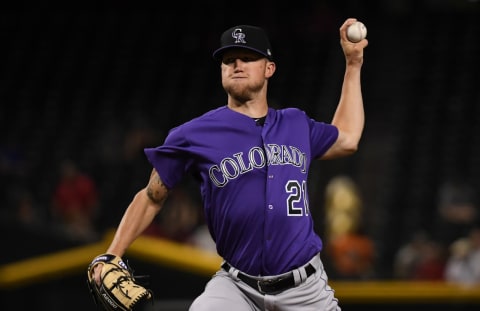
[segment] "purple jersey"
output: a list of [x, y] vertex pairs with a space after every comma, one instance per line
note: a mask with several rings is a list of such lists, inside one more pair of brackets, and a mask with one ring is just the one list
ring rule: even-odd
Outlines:
[[294, 108], [278, 110], [270, 108], [263, 126], [257, 125], [254, 119], [223, 106], [172, 129], [169, 133], [163, 145], [155, 148], [146, 148], [145, 153], [167, 187], [171, 189], [180, 182], [186, 172], [191, 173], [200, 179], [205, 218], [220, 255], [232, 265], [244, 272], [253, 275], [277, 275], [296, 268], [308, 262], [322, 247], [321, 238], [314, 232], [313, 221], [309, 210], [307, 188], [308, 170], [312, 159], [322, 156], [338, 137], [337, 127], [310, 119], [302, 110]]

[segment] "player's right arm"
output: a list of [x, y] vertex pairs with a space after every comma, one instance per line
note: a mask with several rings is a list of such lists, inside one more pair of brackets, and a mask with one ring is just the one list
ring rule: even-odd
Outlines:
[[[168, 189], [162, 181], [158, 173], [153, 169], [148, 183], [146, 187], [137, 192], [125, 212], [113, 238], [112, 242], [108, 248], [107, 253], [122, 257], [127, 249], [143, 232], [151, 223], [155, 217], [159, 212], [168, 196]], [[100, 269], [95, 269], [95, 278], [98, 284], [100, 280]]]
[[346, 20], [340, 29], [340, 42], [345, 56], [346, 66], [341, 92], [341, 96], [331, 123], [337, 127], [339, 133], [336, 141], [322, 157], [322, 159], [329, 159], [341, 157], [349, 155], [357, 151], [358, 145], [362, 135], [365, 121], [364, 109], [361, 85], [361, 70], [363, 63], [363, 56], [364, 48], [368, 45], [368, 41], [364, 39], [357, 43], [350, 42], [347, 38], [346, 32], [349, 25], [356, 21], [356, 19], [351, 18]]

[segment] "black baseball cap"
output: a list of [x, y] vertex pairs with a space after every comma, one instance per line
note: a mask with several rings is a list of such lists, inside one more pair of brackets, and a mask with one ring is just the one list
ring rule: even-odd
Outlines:
[[223, 54], [227, 49], [234, 48], [243, 48], [251, 50], [261, 54], [270, 60], [273, 60], [271, 45], [265, 30], [259, 27], [250, 25], [239, 25], [230, 28], [221, 35], [219, 48], [213, 52], [213, 57], [217, 60], [221, 60]]

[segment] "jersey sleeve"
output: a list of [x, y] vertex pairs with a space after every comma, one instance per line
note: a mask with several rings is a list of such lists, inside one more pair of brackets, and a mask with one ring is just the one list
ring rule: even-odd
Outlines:
[[154, 148], [145, 148], [144, 152], [147, 158], [152, 165], [153, 166], [168, 189], [171, 189], [180, 182], [183, 177], [188, 170], [190, 165], [187, 155], [189, 144], [182, 132], [181, 126], [170, 131], [162, 145]]
[[333, 125], [324, 122], [320, 122], [310, 119], [310, 132], [311, 146], [312, 158], [319, 158], [334, 144], [338, 137], [339, 133], [338, 128]]

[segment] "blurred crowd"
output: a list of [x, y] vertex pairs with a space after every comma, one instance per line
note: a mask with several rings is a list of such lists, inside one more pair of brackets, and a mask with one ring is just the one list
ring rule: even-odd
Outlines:
[[[106, 125], [106, 130], [98, 138], [98, 146], [95, 150], [93, 159], [89, 162], [83, 162], [72, 157], [65, 157], [58, 161], [58, 166], [51, 168], [51, 179], [41, 176], [32, 177], [28, 170], [28, 166], [21, 151], [13, 146], [0, 146], [0, 176], [2, 185], [0, 195], [0, 214], [1, 224], [9, 227], [27, 231], [32, 236], [52, 236], [51, 241], [60, 240], [67, 242], [67, 245], [80, 245], [100, 240], [106, 232], [117, 225], [134, 191], [146, 185], [151, 168], [143, 153], [144, 146], [153, 145], [163, 136], [142, 120], [138, 120], [130, 127], [123, 131], [112, 123]], [[215, 246], [204, 223], [198, 191], [194, 181], [187, 178], [183, 184], [172, 192], [164, 207], [150, 227], [146, 230], [145, 234], [190, 244], [214, 252]]]
[[[109, 218], [112, 226], [118, 221], [124, 207], [112, 207], [102, 192], [102, 181], [93, 172], [89, 172], [71, 158], [66, 158], [58, 163], [48, 202], [41, 202], [34, 197], [34, 192], [23, 179], [22, 159], [19, 154], [2, 150], [1, 157], [2, 199], [1, 218], [3, 223], [13, 223], [32, 232], [47, 231], [51, 234], [78, 244], [97, 241], [107, 229], [105, 219]], [[469, 184], [456, 181], [447, 181], [438, 192], [438, 205], [430, 228], [423, 228], [414, 232], [402, 245], [398, 245], [392, 266], [392, 278], [402, 280], [413, 280], [446, 281], [473, 284], [480, 283], [480, 239], [479, 212], [475, 190]], [[379, 259], [377, 243], [369, 230], [366, 213], [359, 188], [353, 179], [347, 176], [337, 176], [330, 181], [325, 190], [325, 204], [322, 210], [325, 230], [323, 238], [325, 247], [324, 258], [332, 279], [347, 280], [370, 280], [383, 277], [377, 271]], [[204, 221], [196, 181], [187, 179], [178, 189], [174, 189], [161, 212], [144, 234], [195, 246], [215, 253], [215, 247]], [[152, 132], [135, 129], [126, 136], [124, 144], [125, 158], [113, 170], [119, 169], [127, 163], [131, 164], [134, 171], [150, 172], [142, 153], [143, 145], [153, 143]], [[139, 167], [131, 163], [143, 163]], [[128, 194], [124, 193], [126, 203]], [[116, 216], [111, 212], [116, 209]], [[111, 174], [104, 179], [111, 178]]]
[[[473, 188], [469, 184], [455, 180], [444, 183], [439, 192], [436, 214], [432, 216], [432, 226], [413, 232], [403, 245], [398, 245], [392, 265], [392, 278], [397, 280], [442, 281], [453, 282], [468, 285], [480, 284], [480, 212], [478, 208], [476, 194]], [[326, 261], [330, 268], [330, 274], [332, 279], [355, 280], [372, 280], [380, 277], [377, 272], [378, 256], [375, 239], [368, 232], [365, 221], [368, 217], [363, 209], [361, 195], [358, 187], [350, 177], [340, 176], [331, 180], [326, 191], [326, 240]]]
[[[64, 159], [58, 165], [47, 208], [33, 196], [33, 192], [22, 182], [21, 155], [3, 150], [1, 156], [2, 198], [2, 221], [14, 222], [30, 230], [43, 230], [77, 243], [87, 243], [100, 239], [105, 228], [102, 219], [113, 216], [102, 200], [100, 183], [93, 173], [86, 172], [71, 158]], [[432, 227], [413, 232], [403, 245], [399, 245], [392, 264], [393, 278], [404, 280], [424, 280], [449, 281], [470, 284], [480, 283], [480, 237], [479, 212], [475, 190], [470, 185], [456, 181], [448, 181], [439, 189], [438, 204]], [[358, 185], [349, 176], [337, 176], [330, 181], [325, 191], [324, 221], [325, 233], [324, 240], [325, 248], [324, 255], [332, 279], [357, 280], [366, 280], [380, 277], [376, 271], [378, 256], [375, 239], [369, 234], [367, 219]], [[194, 181], [187, 180], [182, 186], [172, 192], [165, 206], [145, 234], [173, 240], [182, 243], [186, 243], [214, 252], [215, 247], [204, 221], [200, 200]], [[125, 156], [130, 161], [137, 156], [137, 162], [145, 162], [141, 153], [143, 144], [151, 143], [152, 132], [133, 130], [125, 141]], [[132, 145], [132, 140], [142, 143]], [[117, 212], [123, 212], [121, 207]]]
[[399, 248], [395, 258], [394, 267], [394, 277], [401, 279], [426, 280], [442, 280], [467, 284], [480, 283], [480, 216], [475, 189], [467, 183], [456, 180], [452, 180], [444, 183], [439, 191], [437, 207], [431, 230], [419, 230], [413, 233], [409, 240]]

